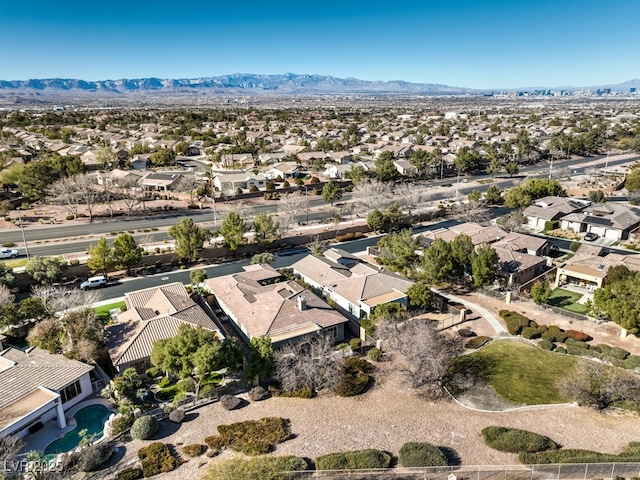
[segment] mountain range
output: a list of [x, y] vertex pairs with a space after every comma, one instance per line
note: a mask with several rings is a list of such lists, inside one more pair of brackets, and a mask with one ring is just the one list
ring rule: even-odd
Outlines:
[[[5, 100], [44, 96], [48, 97], [119, 98], [134, 96], [172, 97], [230, 95], [267, 95], [374, 94], [433, 95], [481, 94], [492, 90], [482, 90], [428, 83], [414, 83], [402, 81], [368, 81], [352, 78], [341, 78], [325, 75], [311, 75], [287, 73], [271, 75], [253, 74], [236, 74], [220, 76], [185, 79], [172, 79], [148, 78], [92, 81], [57, 78], [7, 81], [0, 79], [0, 98]], [[593, 89], [604, 88], [628, 92], [630, 87], [640, 86], [640, 78], [620, 84], [589, 87], [580, 87]], [[517, 88], [518, 90], [560, 89], [546, 87]], [[560, 87], [564, 90], [578, 90], [578, 87]], [[500, 91], [505, 89], [494, 89]]]

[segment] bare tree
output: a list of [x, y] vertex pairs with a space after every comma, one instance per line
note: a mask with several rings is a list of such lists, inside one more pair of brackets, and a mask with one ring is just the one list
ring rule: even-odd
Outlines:
[[590, 406], [597, 410], [602, 410], [622, 402], [629, 402], [637, 405], [640, 401], [640, 380], [635, 376], [618, 368], [606, 365], [599, 361], [588, 361], [584, 360], [580, 365], [575, 373], [567, 377], [560, 386], [561, 393], [582, 405]]
[[184, 192], [189, 195], [189, 204], [193, 204], [198, 188], [198, 183], [194, 175], [182, 175], [175, 187], [175, 191]]
[[481, 224], [487, 223], [491, 220], [490, 212], [486, 206], [484, 201], [480, 201], [476, 202], [472, 201], [460, 202], [459, 204], [452, 207], [452, 214], [457, 218], [464, 222], [473, 222]]
[[66, 288], [60, 288], [43, 285], [39, 285], [32, 288], [32, 296], [39, 298], [42, 302], [45, 309], [50, 315], [60, 312], [64, 312], [82, 307], [87, 307], [97, 302], [100, 298], [100, 294], [94, 290], [85, 290]]
[[419, 208], [426, 199], [424, 194], [419, 188], [413, 187], [405, 183], [403, 184], [399, 184], [394, 187], [394, 199], [398, 204], [398, 205], [409, 217], [411, 219], [415, 210]]
[[[0, 461], [5, 461], [7, 465], [12, 461], [16, 461], [25, 446], [24, 440], [12, 435], [0, 438]], [[2, 475], [0, 478], [4, 478]]]
[[68, 214], [73, 216], [74, 220], [77, 219], [78, 211], [83, 202], [83, 200], [77, 189], [74, 179], [70, 177], [63, 177], [51, 184], [47, 192], [48, 201], [56, 205], [60, 205]]
[[302, 339], [298, 342], [286, 344], [277, 351], [274, 359], [275, 367], [275, 377], [284, 391], [297, 391], [303, 389], [309, 389], [316, 391], [326, 388], [333, 388], [340, 382], [340, 357], [334, 355], [333, 341], [328, 335], [313, 335]]
[[382, 210], [389, 205], [391, 192], [389, 183], [383, 182], [376, 180], [368, 180], [358, 183], [354, 188], [352, 194], [353, 198], [358, 210], [366, 216], [373, 210]]
[[396, 321], [384, 320], [379, 323], [376, 330], [386, 349], [394, 353], [394, 366], [405, 378], [411, 387], [420, 394], [428, 398], [438, 398], [444, 395], [444, 384], [450, 361], [463, 350], [460, 340], [437, 330], [435, 322], [428, 320], [413, 318], [406, 320]]
[[128, 216], [130, 216], [134, 207], [140, 203], [141, 201], [142, 188], [140, 184], [140, 179], [131, 176], [119, 179], [117, 184], [113, 185], [112, 190], [119, 202], [125, 207]]
[[315, 256], [320, 256], [327, 246], [327, 241], [322, 241], [318, 235], [314, 235], [311, 240], [307, 245], [311, 252]]
[[15, 295], [11, 293], [10, 289], [5, 285], [4, 284], [0, 284], [0, 306], [2, 306], [13, 303], [15, 299]]
[[297, 216], [306, 211], [308, 198], [300, 192], [291, 193], [281, 197], [280, 201], [278, 203], [278, 211], [280, 223], [280, 234], [285, 235], [293, 226], [296, 222]]
[[93, 210], [102, 198], [102, 194], [94, 181], [93, 177], [87, 174], [79, 174], [71, 178], [74, 187], [81, 200], [87, 207], [90, 220], [93, 220]]

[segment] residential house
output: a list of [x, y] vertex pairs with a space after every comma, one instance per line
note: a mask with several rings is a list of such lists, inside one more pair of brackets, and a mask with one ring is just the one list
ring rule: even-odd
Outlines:
[[510, 234], [498, 226], [491, 226], [485, 227], [473, 222], [464, 223], [455, 225], [448, 228], [440, 228], [423, 232], [413, 236], [421, 239], [425, 245], [431, 244], [436, 238], [440, 238], [446, 242], [451, 242], [458, 234], [465, 234], [469, 236], [475, 246], [486, 243], [490, 244], [501, 240]]
[[527, 218], [527, 224], [531, 229], [538, 230], [544, 229], [546, 221], [557, 221], [564, 216], [571, 213], [580, 211], [590, 204], [588, 202], [582, 201], [567, 197], [548, 196], [535, 200], [531, 205], [524, 209], [523, 213]]
[[250, 153], [243, 153], [241, 154], [225, 154], [221, 155], [220, 164], [225, 166], [225, 168], [238, 168], [253, 167], [254, 163], [254, 156]]
[[493, 245], [493, 247], [498, 255], [498, 263], [499, 267], [497, 273], [498, 276], [504, 279], [507, 287], [524, 284], [543, 274], [547, 267], [547, 259], [507, 248], [500, 248]]
[[405, 176], [414, 176], [417, 174], [417, 170], [408, 160], [404, 159], [396, 159], [393, 163], [396, 169], [400, 175]]
[[515, 232], [510, 232], [507, 236], [493, 243], [494, 248], [502, 248], [514, 251], [516, 251], [539, 257], [548, 255], [550, 247], [550, 243], [546, 239], [523, 234]]
[[142, 179], [140, 183], [142, 187], [147, 190], [157, 190], [167, 192], [176, 186], [183, 176], [177, 173], [159, 173], [153, 172], [145, 175]]
[[270, 180], [274, 180], [279, 177], [283, 179], [289, 179], [294, 178], [298, 176], [300, 170], [299, 166], [294, 163], [290, 162], [275, 163], [271, 168], [264, 173], [265, 177]]
[[115, 370], [120, 374], [130, 366], [142, 371], [150, 366], [150, 357], [153, 344], [157, 341], [175, 336], [180, 325], [186, 324], [195, 328], [199, 327], [216, 333], [220, 339], [224, 338], [214, 318], [213, 312], [207, 312], [190, 297], [184, 285], [178, 281], [161, 286], [125, 293], [125, 302], [127, 310], [118, 314], [116, 324], [109, 327], [106, 334], [111, 360]]
[[273, 152], [269, 153], [259, 153], [259, 159], [262, 164], [277, 164], [284, 161], [283, 160], [288, 154], [285, 152]]
[[96, 174], [96, 180], [99, 185], [113, 186], [128, 185], [137, 185], [144, 175], [144, 174], [134, 170], [128, 170], [114, 169], [110, 171], [98, 171]]
[[348, 151], [338, 151], [334, 152], [328, 152], [328, 159], [336, 163], [341, 164], [346, 164], [352, 161], [353, 157], [352, 153]]
[[561, 218], [561, 226], [562, 230], [572, 231], [576, 233], [594, 233], [602, 237], [614, 240], [620, 240], [627, 239], [631, 231], [640, 225], [640, 208], [619, 203], [609, 202], [602, 204], [595, 204], [585, 208], [582, 212], [569, 214]]
[[581, 248], [577, 251], [575, 256], [571, 258], [563, 265], [557, 268], [555, 283], [555, 289], [565, 284], [572, 284], [593, 290], [600, 288], [604, 285], [608, 271], [612, 267], [624, 265], [630, 270], [635, 272], [640, 271], [640, 255], [623, 255], [615, 253], [611, 253], [601, 257], [602, 250], [593, 253], [585, 251]]
[[319, 151], [313, 152], [301, 152], [296, 155], [302, 164], [308, 166], [312, 164], [314, 160], [318, 160], [319, 159], [325, 161], [331, 159], [325, 152]]
[[258, 175], [248, 172], [238, 172], [234, 173], [216, 174], [213, 179], [213, 184], [217, 191], [226, 192], [235, 192], [238, 188], [243, 189], [248, 189], [254, 186], [258, 188], [265, 188], [267, 183], [267, 179], [265, 175], [259, 174]]
[[58, 428], [62, 429], [66, 427], [65, 412], [88, 396], [94, 393], [91, 374], [95, 367], [79, 361], [69, 359], [59, 354], [53, 354], [35, 347], [22, 350], [11, 347], [4, 349], [0, 341], [0, 439], [9, 435], [22, 437], [36, 430], [48, 421], [56, 419]]
[[294, 281], [283, 281], [280, 273], [268, 265], [251, 265], [243, 267], [245, 272], [206, 279], [205, 283], [208, 289], [213, 293], [220, 308], [228, 317], [246, 341], [263, 336], [269, 336], [276, 347], [299, 339], [310, 334], [327, 333], [337, 342], [344, 340], [344, 325], [349, 321], [314, 293]]
[[384, 269], [370, 265], [343, 250], [336, 248], [331, 248], [323, 252], [322, 256], [308, 255], [291, 266], [295, 275], [299, 276], [325, 297], [333, 301], [340, 307], [341, 311], [351, 319], [350, 326], [354, 332], [359, 333], [359, 319], [371, 314], [377, 306], [388, 303], [395, 302], [408, 305], [407, 289], [414, 283]]

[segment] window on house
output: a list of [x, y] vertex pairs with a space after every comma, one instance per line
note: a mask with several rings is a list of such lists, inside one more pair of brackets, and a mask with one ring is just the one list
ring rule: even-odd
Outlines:
[[60, 393], [63, 403], [65, 403], [81, 394], [82, 392], [79, 379], [77, 381], [70, 385], [64, 388]]
[[324, 328], [324, 332], [332, 338], [334, 338], [334, 339], [338, 337], [338, 328], [337, 326], [333, 326], [325, 329]]

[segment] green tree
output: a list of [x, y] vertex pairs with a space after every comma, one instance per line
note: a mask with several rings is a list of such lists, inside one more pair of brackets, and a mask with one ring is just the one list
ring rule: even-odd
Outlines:
[[330, 203], [333, 207], [333, 204], [341, 199], [343, 194], [342, 190], [335, 181], [328, 181], [324, 186], [322, 190], [322, 197], [325, 202]]
[[379, 210], [375, 209], [368, 215], [367, 219], [367, 223], [368, 227], [374, 230], [374, 232], [385, 231], [385, 217], [383, 213]]
[[590, 201], [594, 203], [605, 203], [606, 201], [606, 197], [603, 191], [602, 190], [598, 190], [596, 191], [590, 191], [588, 195], [589, 201]]
[[269, 252], [262, 252], [256, 254], [252, 256], [250, 264], [271, 264], [275, 259], [275, 257], [273, 253]]
[[102, 237], [96, 244], [89, 245], [88, 250], [88, 255], [87, 264], [92, 271], [102, 273], [106, 277], [108, 276], [107, 271], [114, 263], [113, 252], [112, 248], [108, 244], [106, 238]]
[[183, 141], [176, 143], [174, 150], [175, 149], [177, 155], [185, 156], [187, 155], [189, 146], [187, 142]]
[[433, 297], [433, 293], [430, 287], [425, 281], [420, 281], [413, 284], [407, 291], [409, 302], [411, 306], [421, 308], [430, 308]]
[[415, 252], [419, 247], [419, 241], [413, 238], [413, 233], [411, 229], [407, 229], [402, 231], [393, 233], [382, 237], [377, 244], [379, 252], [379, 258], [385, 266], [394, 271], [406, 273], [410, 272], [414, 267], [418, 257]]
[[384, 182], [388, 182], [396, 180], [399, 176], [399, 173], [394, 164], [394, 156], [393, 152], [387, 150], [379, 154], [375, 161], [375, 174], [378, 180]]
[[12, 268], [6, 266], [4, 262], [0, 262], [0, 285], [4, 285], [8, 287], [14, 286], [16, 279]]
[[262, 245], [268, 245], [278, 238], [278, 233], [280, 229], [280, 225], [273, 215], [265, 213], [259, 213], [254, 220], [254, 237], [256, 242]]
[[478, 202], [481, 200], [482, 196], [481, 192], [478, 190], [472, 190], [468, 195], [468, 197], [469, 201], [474, 202]]
[[505, 165], [505, 169], [511, 178], [515, 174], [519, 173], [519, 166], [517, 162], [509, 162]]
[[425, 150], [415, 150], [410, 154], [409, 159], [410, 164], [417, 169], [420, 174], [425, 175], [431, 164], [432, 159], [429, 153]]
[[480, 169], [482, 162], [482, 158], [480, 154], [477, 150], [467, 147], [461, 147], [456, 153], [454, 163], [457, 170], [462, 173], [472, 172]]
[[30, 259], [25, 268], [26, 273], [37, 282], [43, 284], [49, 284], [54, 282], [61, 276], [63, 271], [66, 267], [66, 262], [58, 257], [34, 257]]
[[190, 271], [190, 281], [192, 286], [200, 291], [200, 285], [207, 279], [207, 274], [206, 270], [202, 269], [196, 269]]
[[115, 152], [109, 147], [102, 147], [96, 154], [96, 160], [102, 169], [106, 169], [113, 166], [117, 164], [117, 157]]
[[132, 267], [138, 265], [142, 258], [143, 248], [138, 245], [133, 236], [127, 233], [123, 233], [116, 237], [113, 242], [113, 260], [118, 269], [126, 268], [127, 275], [130, 275]]
[[632, 334], [637, 334], [640, 330], [640, 272], [627, 273], [620, 268], [615, 274], [615, 281], [608, 280], [603, 287], [596, 290], [594, 294], [594, 305], [596, 309], [603, 316], [611, 320], [627, 330]]
[[444, 284], [451, 281], [454, 276], [455, 264], [450, 244], [437, 237], [424, 251], [421, 262], [422, 272], [422, 276], [425, 281], [430, 284]]
[[502, 168], [502, 164], [498, 158], [493, 158], [490, 162], [486, 168], [486, 173], [492, 177], [492, 178], [500, 172]]
[[546, 304], [551, 295], [552, 291], [550, 287], [549, 282], [545, 281], [536, 281], [532, 287], [530, 292], [532, 300], [537, 304]]
[[346, 174], [347, 178], [349, 178], [354, 182], [352, 183], [357, 183], [363, 181], [367, 176], [367, 172], [365, 168], [361, 165], [356, 165], [350, 169]]
[[249, 347], [250, 349], [248, 366], [245, 372], [245, 376], [249, 381], [257, 378], [261, 381], [268, 379], [274, 372], [274, 352], [271, 340], [268, 336], [263, 336], [251, 338]]
[[17, 181], [20, 191], [29, 198], [34, 201], [40, 201], [45, 199], [49, 186], [56, 180], [60, 178], [59, 174], [54, 168], [51, 161], [43, 160], [38, 162], [34, 161], [23, 166], [19, 171]]
[[189, 218], [182, 218], [178, 223], [169, 228], [168, 232], [168, 236], [175, 239], [175, 251], [181, 258], [185, 259], [189, 262], [195, 261], [198, 257], [200, 251], [203, 247], [204, 242], [210, 238], [210, 232], [200, 227], [194, 223], [193, 219]]
[[634, 167], [631, 171], [625, 178], [625, 187], [628, 191], [632, 192], [636, 192], [640, 191], [640, 167]]
[[502, 201], [501, 190], [495, 185], [490, 185], [485, 194], [485, 200], [490, 204], [500, 204]]
[[471, 260], [471, 269], [473, 277], [474, 287], [490, 285], [495, 279], [499, 264], [498, 254], [494, 248], [487, 244], [484, 244], [477, 247], [476, 251]]
[[453, 263], [452, 280], [463, 280], [467, 275], [471, 273], [471, 264], [475, 249], [472, 238], [465, 234], [459, 234], [450, 242], [452, 259]]
[[169, 166], [175, 164], [176, 154], [172, 149], [166, 148], [162, 148], [155, 152], [150, 155], [149, 159], [154, 166], [158, 167], [165, 166]]
[[247, 240], [244, 235], [249, 231], [248, 227], [237, 213], [230, 210], [222, 222], [220, 232], [224, 239], [226, 245], [227, 245], [233, 253], [242, 245], [246, 244]]

